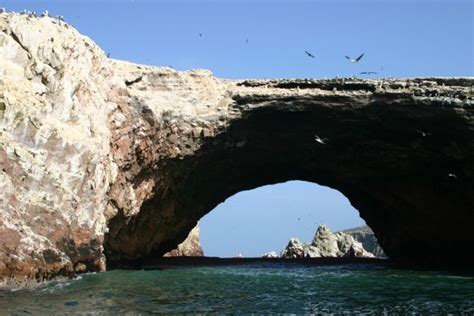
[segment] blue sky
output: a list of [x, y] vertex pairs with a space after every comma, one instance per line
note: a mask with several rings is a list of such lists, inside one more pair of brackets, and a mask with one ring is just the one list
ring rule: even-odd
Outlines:
[[[378, 71], [380, 76], [406, 77], [425, 76], [472, 76], [474, 72], [473, 57], [473, 0], [403, 0], [395, 1], [373, 0], [352, 0], [300, 1], [296, 0], [190, 1], [155, 1], [133, 0], [106, 1], [30, 0], [0, 0], [0, 6], [12, 10], [30, 9], [40, 12], [47, 8], [53, 15], [62, 15], [82, 33], [89, 36], [114, 58], [155, 65], [168, 65], [180, 70], [200, 68], [211, 69], [216, 76], [230, 78], [332, 77], [357, 75], [362, 71]], [[335, 230], [360, 225], [358, 214], [341, 194], [336, 191], [305, 182], [291, 182], [284, 184], [264, 187], [235, 195], [219, 206], [201, 221], [202, 242], [207, 255], [232, 256], [239, 251], [248, 256], [256, 256], [268, 250], [281, 250], [290, 236], [298, 236], [304, 240], [310, 240], [318, 223], [323, 222]], [[366, 53], [360, 65], [354, 65], [345, 60], [344, 55], [355, 56]], [[305, 55], [305, 49], [317, 56], [313, 60]]]

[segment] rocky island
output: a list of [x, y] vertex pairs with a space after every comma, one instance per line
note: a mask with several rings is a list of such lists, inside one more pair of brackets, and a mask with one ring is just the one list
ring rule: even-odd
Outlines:
[[281, 258], [310, 258], [333, 257], [342, 257], [349, 258], [360, 257], [373, 258], [376, 256], [372, 253], [367, 251], [361, 243], [357, 241], [350, 235], [343, 232], [339, 232], [334, 235], [326, 225], [320, 225], [317, 230], [311, 243], [301, 243], [298, 238], [291, 238], [287, 246], [282, 252]]
[[[86, 271], [106, 271], [107, 265], [119, 262], [135, 262], [164, 255], [184, 240], [200, 218], [229, 196], [246, 189], [296, 179], [313, 182], [340, 190], [359, 211], [390, 258], [403, 262], [452, 265], [473, 262], [472, 252], [467, 251], [474, 241], [471, 227], [474, 220], [474, 120], [472, 78], [425, 78], [362, 80], [357, 78], [315, 79], [227, 80], [214, 77], [210, 71], [198, 70], [180, 72], [170, 68], [139, 65], [111, 59], [93, 42], [65, 22], [47, 17], [33, 17], [11, 13], [0, 13], [0, 286], [19, 286], [60, 276], [69, 277]], [[326, 138], [325, 144], [314, 142], [315, 135]]]

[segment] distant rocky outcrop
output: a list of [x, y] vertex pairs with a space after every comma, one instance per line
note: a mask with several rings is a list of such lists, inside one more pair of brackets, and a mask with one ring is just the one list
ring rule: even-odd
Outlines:
[[349, 235], [353, 237], [357, 241], [361, 243], [366, 250], [372, 253], [379, 258], [387, 258], [387, 257], [383, 250], [380, 246], [372, 230], [367, 226], [360, 226], [352, 229], [342, 230], [341, 232]]
[[267, 252], [262, 255], [262, 258], [277, 258], [279, 257], [278, 253], [274, 251], [269, 251], [271, 252]]
[[281, 257], [286, 258], [299, 258], [338, 257], [375, 257], [372, 253], [366, 250], [361, 243], [357, 241], [350, 235], [340, 232], [333, 234], [328, 227], [324, 225], [320, 225], [311, 243], [307, 244], [301, 243], [298, 238], [291, 238], [288, 244], [282, 253]]
[[164, 257], [178, 257], [182, 256], [191, 257], [200, 257], [204, 256], [204, 253], [200, 243], [200, 230], [198, 226], [192, 229], [187, 238], [174, 249], [164, 254]]

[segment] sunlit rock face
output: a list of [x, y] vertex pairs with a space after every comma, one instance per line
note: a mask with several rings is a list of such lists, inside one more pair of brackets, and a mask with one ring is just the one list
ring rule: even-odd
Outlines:
[[355, 240], [352, 236], [342, 232], [339, 232], [335, 234], [325, 225], [320, 225], [317, 230], [311, 243], [305, 244], [301, 243], [297, 238], [291, 238], [285, 249], [282, 252], [282, 258], [317, 258], [338, 257], [353, 258], [357, 257], [374, 258], [375, 256], [366, 250], [361, 243]]
[[110, 140], [112, 135], [109, 125], [110, 116], [118, 106], [121, 82], [115, 88], [113, 72], [109, 62], [101, 50], [89, 39], [80, 35], [76, 30], [60, 25], [49, 18], [35, 19], [17, 15], [0, 14], [0, 282], [24, 283], [30, 280], [48, 278], [57, 275], [70, 275], [78, 271], [104, 270], [103, 240], [106, 228], [105, 207], [108, 201], [107, 193], [117, 173], [117, 167], [113, 159]]
[[200, 257], [204, 256], [204, 253], [200, 243], [200, 230], [198, 226], [192, 229], [186, 239], [177, 246], [177, 248], [170, 251], [164, 254], [164, 257]]
[[367, 226], [363, 226], [354, 228], [341, 231], [351, 236], [357, 241], [361, 243], [366, 250], [372, 253], [379, 258], [387, 258], [383, 250], [378, 243], [378, 242], [374, 235], [373, 231]]
[[[156, 68], [107, 59], [102, 50], [71, 27], [48, 18], [35, 18], [13, 14], [0, 14], [0, 275], [3, 282], [48, 278], [105, 268], [105, 254], [108, 263], [140, 260], [161, 256], [184, 240], [200, 218], [228, 197], [240, 191], [290, 180], [305, 180], [337, 189], [347, 197], [373, 230], [383, 248], [391, 258], [439, 263], [473, 259], [471, 253], [464, 251], [474, 242], [470, 227], [474, 217], [474, 135], [471, 78], [433, 78], [393, 80], [364, 80], [354, 79], [308, 80], [234, 81], [217, 79], [208, 71], [178, 72], [169, 68]], [[315, 141], [315, 134], [326, 140], [324, 145]]]

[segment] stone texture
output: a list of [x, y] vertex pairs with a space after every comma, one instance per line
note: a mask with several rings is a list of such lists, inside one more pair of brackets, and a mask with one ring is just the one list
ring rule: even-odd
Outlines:
[[346, 230], [340, 231], [347, 234], [353, 237], [356, 241], [360, 242], [367, 251], [373, 253], [376, 257], [381, 258], [387, 258], [387, 257], [383, 250], [378, 243], [377, 239], [374, 234], [372, 230], [367, 226], [358, 227]]
[[[77, 271], [105, 270], [105, 253], [108, 265], [161, 256], [181, 243], [202, 216], [233, 194], [263, 185], [298, 179], [332, 187], [345, 195], [372, 229], [387, 254], [396, 260], [435, 263], [461, 263], [474, 259], [466, 249], [474, 242], [470, 224], [474, 219], [474, 127], [472, 78], [430, 78], [362, 80], [356, 78], [234, 81], [214, 78], [208, 70], [178, 72], [172, 69], [146, 66], [108, 59], [97, 45], [66, 24], [49, 18], [36, 18], [14, 14], [0, 14], [0, 278], [3, 285], [73, 274]], [[314, 142], [314, 134], [328, 139], [325, 145]], [[423, 138], [418, 129], [432, 134]]]
[[204, 256], [204, 253], [200, 243], [200, 231], [198, 226], [197, 226], [191, 230], [187, 238], [183, 242], [179, 244], [177, 248], [164, 254], [164, 257], [183, 257], [181, 256], [190, 257], [200, 257]]
[[304, 246], [300, 241], [298, 238], [291, 238], [288, 243], [284, 250], [282, 251], [281, 256], [283, 258], [303, 258], [305, 253], [304, 250]]
[[317, 230], [313, 239], [311, 245], [315, 247], [319, 250], [319, 256], [324, 257], [339, 257], [346, 247], [350, 244], [350, 240], [347, 240], [346, 236], [340, 235], [334, 235], [326, 225], [320, 225]]
[[361, 257], [367, 257], [371, 258], [376, 256], [365, 250], [361, 243], [354, 240], [353, 236], [340, 232], [333, 234], [331, 231], [326, 225], [320, 225], [317, 230], [311, 243], [307, 244], [303, 244], [296, 238], [291, 238], [290, 241], [282, 253], [282, 258], [300, 258], [307, 257], [311, 258], [328, 257], [344, 257], [348, 258]]
[[347, 257], [351, 258], [358, 257], [364, 257], [375, 258], [375, 255], [371, 253], [364, 249], [363, 245], [359, 242], [355, 241], [353, 241], [348, 250], [344, 253], [343, 257]]
[[111, 154], [110, 141], [111, 133], [108, 127], [109, 114], [117, 107], [114, 97], [113, 73], [105, 55], [93, 42], [73, 29], [58, 24], [49, 18], [37, 19], [24, 16], [1, 14], [0, 19], [0, 284], [25, 284], [33, 280], [40, 280], [58, 275], [68, 276], [78, 271], [101, 271], [105, 269], [105, 259], [103, 255], [104, 234], [107, 228], [104, 214], [110, 182], [115, 178], [117, 170]]

